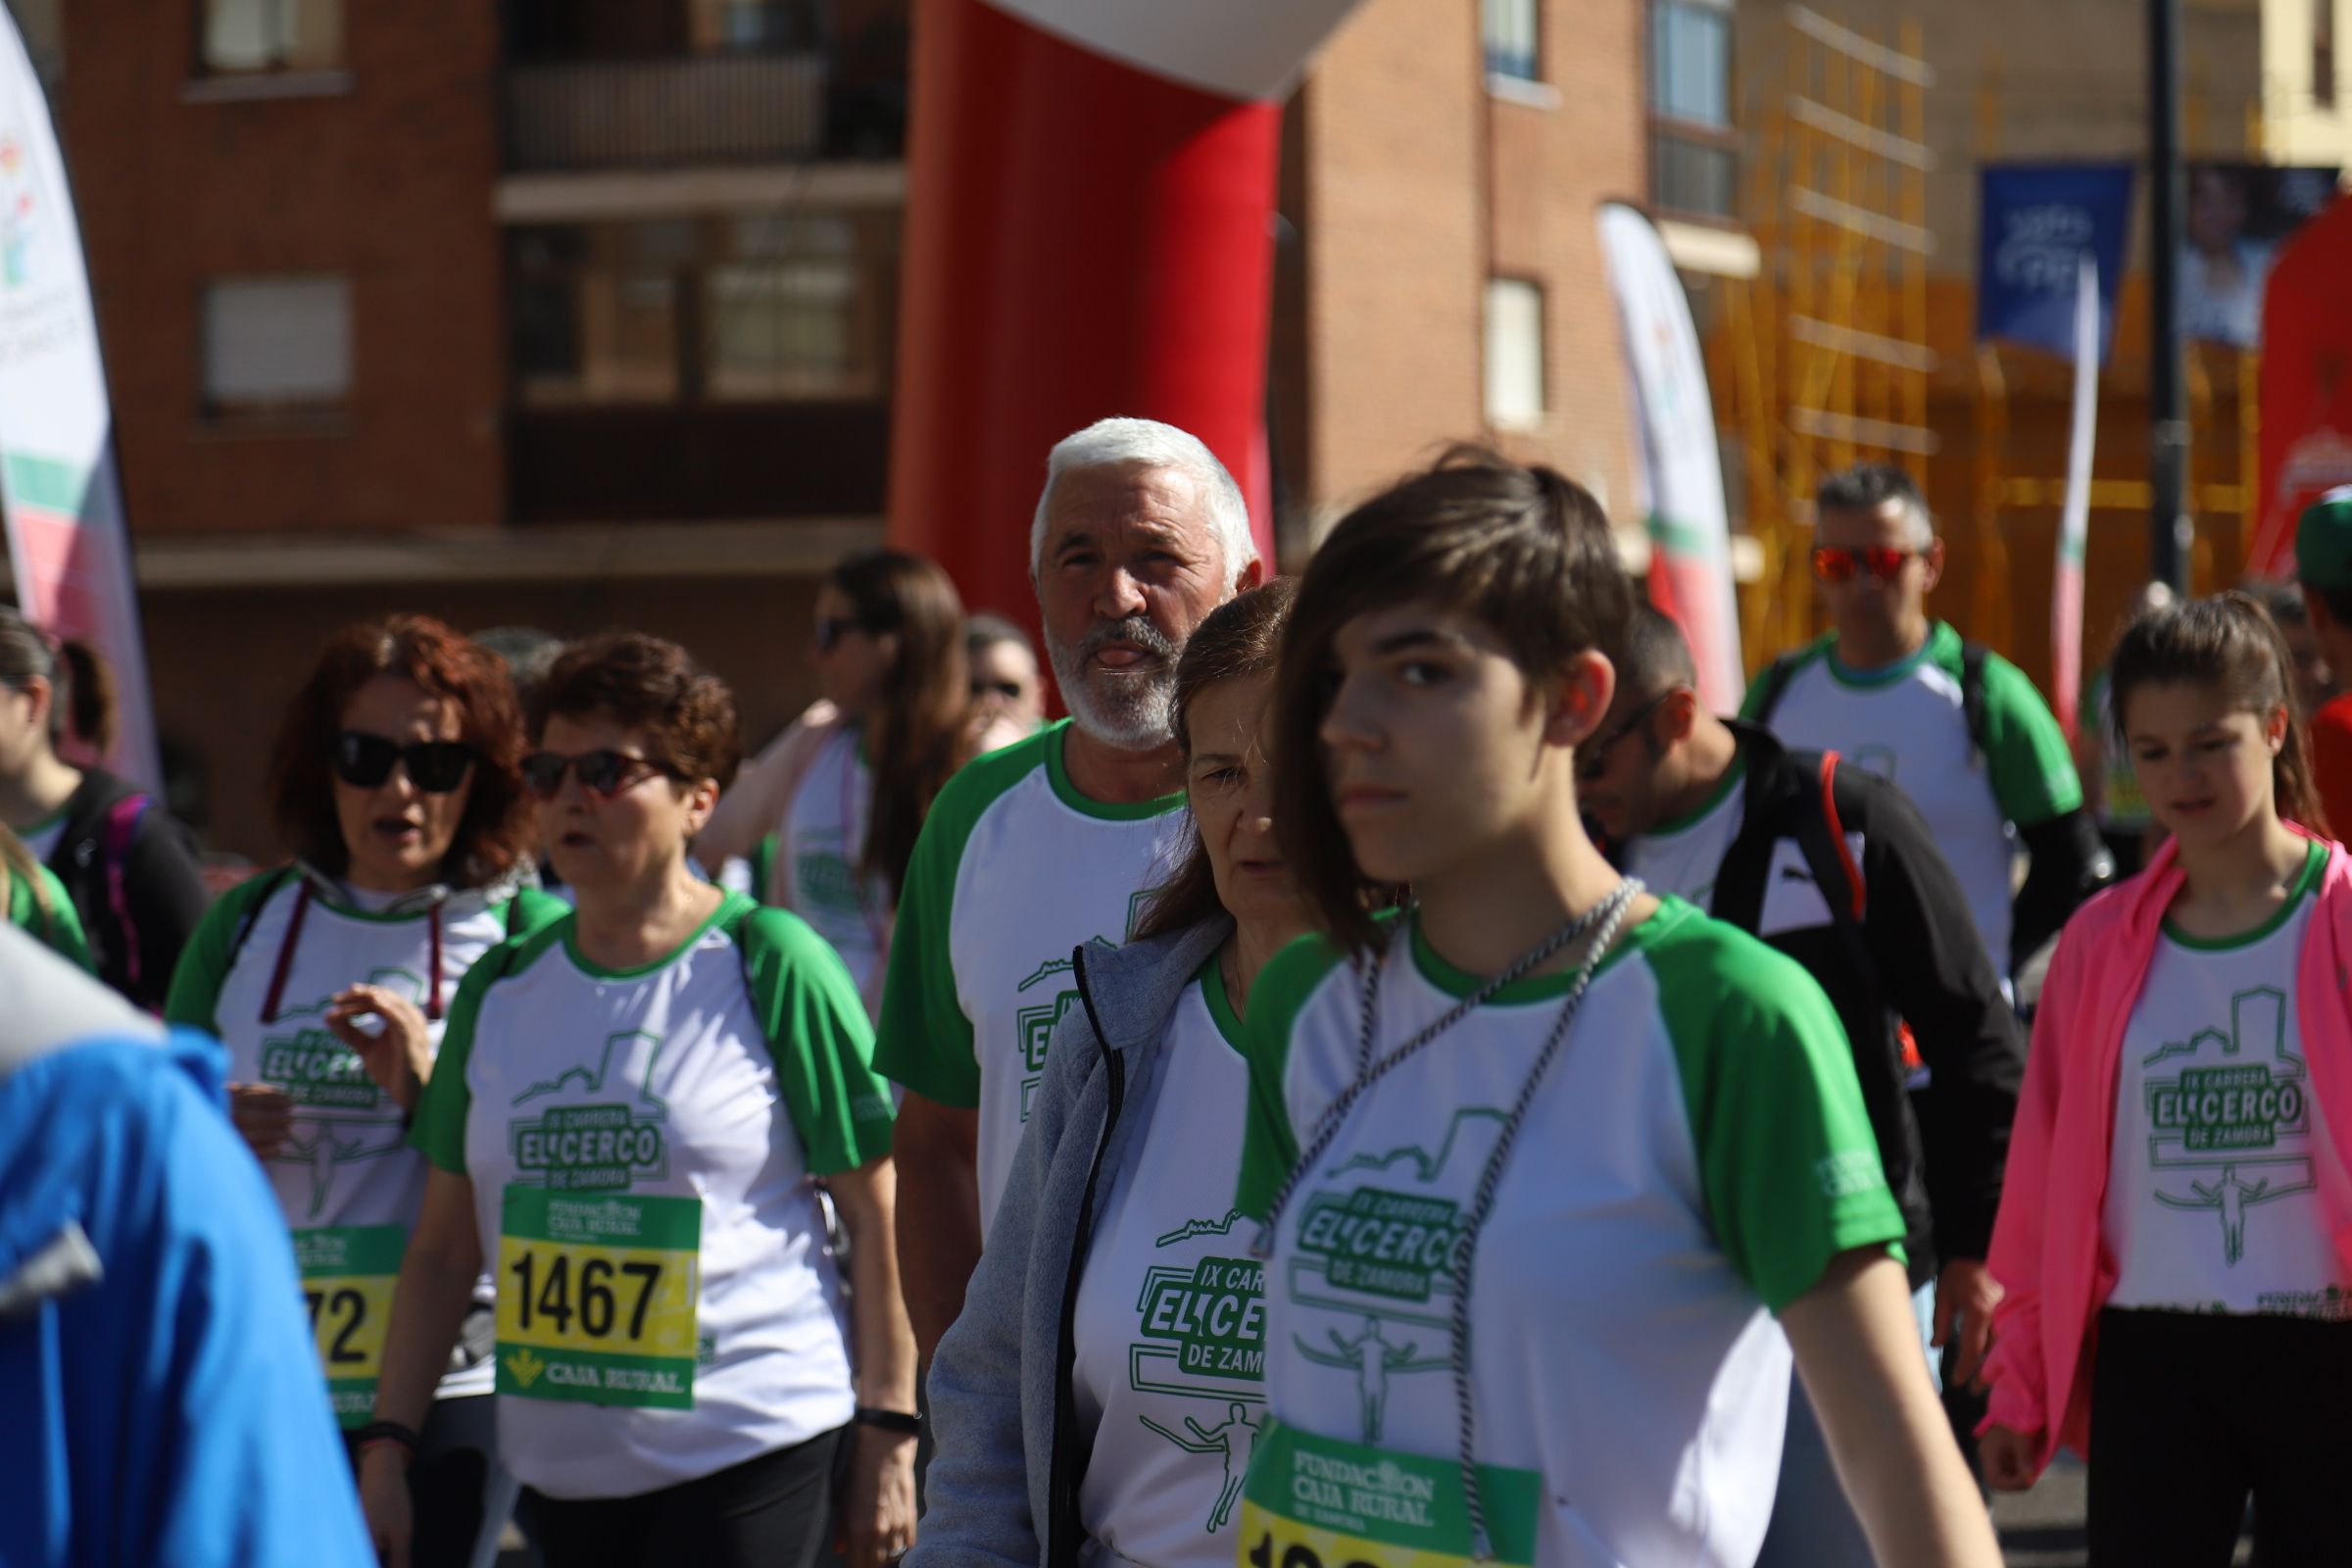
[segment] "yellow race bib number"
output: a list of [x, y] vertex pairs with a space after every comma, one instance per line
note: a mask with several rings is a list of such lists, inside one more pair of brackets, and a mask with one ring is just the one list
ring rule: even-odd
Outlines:
[[317, 1349], [339, 1425], [353, 1429], [370, 1420], [392, 1300], [407, 1241], [406, 1229], [395, 1225], [296, 1230], [293, 1239], [305, 1300]]
[[700, 1200], [691, 1197], [564, 1196], [535, 1187], [510, 1185], [503, 1198], [497, 1299], [497, 1392], [515, 1396], [618, 1405], [691, 1409], [698, 1344]]
[[[1253, 1452], [1244, 1494], [1240, 1568], [1465, 1568], [1475, 1560], [1460, 1470], [1452, 1461], [1329, 1440], [1270, 1422]], [[1480, 1466], [1479, 1481], [1493, 1553], [1488, 1562], [1524, 1568], [1534, 1562], [1542, 1485], [1536, 1472]]]

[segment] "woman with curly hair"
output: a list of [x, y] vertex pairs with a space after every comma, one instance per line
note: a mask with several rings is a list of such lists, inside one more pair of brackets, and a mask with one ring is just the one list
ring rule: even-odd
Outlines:
[[[295, 859], [231, 891], [201, 921], [172, 977], [166, 1017], [215, 1033], [228, 1045], [232, 1119], [272, 1184], [298, 1253], [323, 1368], [341, 1425], [356, 1429], [371, 1411], [393, 1283], [423, 1197], [426, 1161], [405, 1144], [460, 981], [481, 955], [562, 912], [557, 903], [529, 890], [531, 818], [518, 768], [523, 736], [509, 681], [496, 660], [442, 623], [419, 615], [350, 626], [330, 641], [284, 717], [270, 768], [272, 811]], [[492, 1448], [489, 1280], [476, 1280], [469, 1332], [446, 1365], [415, 1473], [420, 1526], [441, 1560], [465, 1562], [483, 1521]]]

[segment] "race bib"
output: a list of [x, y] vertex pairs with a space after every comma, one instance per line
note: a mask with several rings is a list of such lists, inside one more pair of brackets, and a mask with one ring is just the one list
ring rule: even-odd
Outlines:
[[611, 1405], [691, 1409], [698, 1342], [700, 1199], [683, 1197], [565, 1196], [532, 1186], [509, 1185], [503, 1197], [497, 1299], [496, 1391], [502, 1395]]
[[[1459, 1466], [1448, 1460], [1387, 1450], [1316, 1436], [1270, 1421], [1252, 1455], [1244, 1494], [1240, 1562], [1246, 1568], [1451, 1568], [1472, 1563], [1472, 1542]], [[1542, 1484], [1535, 1471], [1480, 1466], [1479, 1481], [1494, 1563], [1526, 1568], [1535, 1561]]]
[[316, 1346], [339, 1426], [353, 1429], [370, 1421], [391, 1304], [407, 1242], [407, 1230], [397, 1225], [295, 1230], [292, 1238]]

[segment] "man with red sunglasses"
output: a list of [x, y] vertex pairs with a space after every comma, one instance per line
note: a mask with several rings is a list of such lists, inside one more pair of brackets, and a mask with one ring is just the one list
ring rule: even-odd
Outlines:
[[[2088, 812], [2067, 742], [2043, 699], [2021, 670], [1927, 613], [1926, 598], [1940, 577], [1945, 552], [1920, 491], [1899, 467], [1865, 464], [1827, 480], [1817, 495], [1815, 576], [1835, 629], [1812, 645], [1783, 658], [1751, 688], [1741, 715], [1769, 727], [1790, 748], [1838, 752], [1852, 764], [1890, 778], [1911, 797], [1966, 892], [1975, 922], [2005, 987], [2053, 938], [2075, 908], [2113, 874], [2113, 865]], [[2021, 887], [2013, 869], [2021, 852], [2030, 863]]]

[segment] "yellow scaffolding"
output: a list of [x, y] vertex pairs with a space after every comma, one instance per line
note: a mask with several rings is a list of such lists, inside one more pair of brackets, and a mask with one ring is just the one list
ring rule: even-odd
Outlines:
[[1751, 173], [1750, 210], [1762, 259], [1757, 277], [1730, 287], [1727, 324], [1734, 363], [1716, 375], [1746, 453], [1748, 525], [1761, 547], [1762, 572], [1746, 589], [1741, 618], [1750, 667], [1811, 634], [1811, 498], [1822, 476], [1865, 460], [1899, 464], [1923, 483], [1937, 442], [1929, 422], [1928, 265], [1936, 246], [1927, 220], [1927, 180], [1936, 162], [1925, 139], [1925, 92], [1935, 83], [1915, 24], [1905, 24], [1898, 47], [1888, 47], [1798, 3], [1786, 7], [1784, 98], [1764, 117], [1762, 145]]

